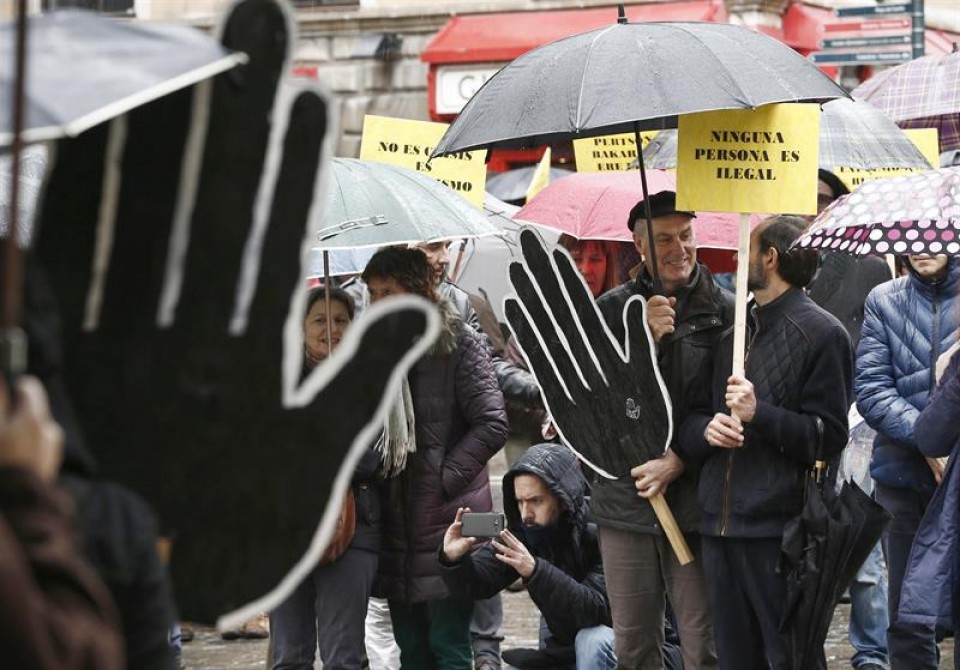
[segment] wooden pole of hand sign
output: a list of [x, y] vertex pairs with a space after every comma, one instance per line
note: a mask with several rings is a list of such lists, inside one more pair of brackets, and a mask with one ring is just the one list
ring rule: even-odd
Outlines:
[[694, 557], [662, 493], [658, 493], [648, 499], [679, 562], [681, 566], [693, 561]]

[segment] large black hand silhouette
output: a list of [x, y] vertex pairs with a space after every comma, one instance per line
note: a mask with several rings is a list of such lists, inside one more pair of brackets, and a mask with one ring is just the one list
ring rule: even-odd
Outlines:
[[173, 536], [172, 570], [181, 616], [205, 623], [232, 609], [248, 604], [237, 616], [270, 608], [262, 596], [282, 582], [289, 590], [321, 553], [356, 459], [375, 436], [390, 388], [428, 346], [438, 320], [431, 309], [405, 301], [400, 308], [372, 309], [354, 325], [338, 351], [300, 384], [304, 282], [299, 263], [320, 180], [327, 128], [327, 103], [323, 96], [306, 88], [291, 96], [276, 96], [288, 64], [288, 16], [271, 0], [246, 0], [236, 5], [222, 35], [227, 46], [247, 52], [250, 65], [196, 90], [168, 96], [73, 141], [62, 141], [46, 194], [37, 249], [59, 303], [65, 343], [65, 376], [85, 437], [107, 474], [134, 487], [158, 508], [163, 528]]
[[555, 249], [551, 260], [537, 234], [528, 229], [520, 233], [524, 262], [510, 264], [510, 280], [518, 297], [505, 300], [505, 315], [540, 386], [546, 404], [563, 440], [592, 467], [609, 478], [628, 476], [630, 469], [664, 453], [673, 434], [670, 401], [656, 362], [655, 349], [646, 322], [646, 302], [639, 296], [630, 299], [623, 311], [627, 341], [617, 343], [568, 253]]
[[[563, 441], [589, 465], [607, 478], [630, 477], [630, 469], [665, 453], [672, 436], [672, 417], [670, 399], [657, 365], [655, 348], [646, 319], [646, 303], [641, 296], [630, 297], [623, 310], [625, 343], [617, 343], [568, 253], [557, 248], [549, 257], [536, 233], [529, 229], [520, 232], [524, 262], [510, 265], [510, 280], [518, 297], [505, 300], [505, 314], [541, 390], [545, 403]], [[661, 492], [648, 498], [682, 565], [694, 559]]]

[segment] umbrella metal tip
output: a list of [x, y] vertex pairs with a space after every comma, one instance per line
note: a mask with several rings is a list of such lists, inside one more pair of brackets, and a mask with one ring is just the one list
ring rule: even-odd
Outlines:
[[618, 3], [618, 21], [617, 19], [618, 24], [627, 24], [627, 19], [625, 13], [625, 8], [623, 3]]

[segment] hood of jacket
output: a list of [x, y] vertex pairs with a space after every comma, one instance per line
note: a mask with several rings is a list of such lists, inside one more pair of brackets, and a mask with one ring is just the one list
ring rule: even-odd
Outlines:
[[437, 304], [441, 319], [441, 330], [429, 352], [428, 355], [434, 357], [446, 356], [452, 354], [456, 349], [460, 331], [463, 326], [462, 318], [454, 305], [448, 299], [441, 299]]
[[588, 507], [586, 496], [586, 481], [583, 476], [578, 458], [568, 447], [554, 443], [542, 443], [531, 446], [503, 476], [503, 503], [508, 529], [522, 537], [523, 526], [518, 507], [513, 482], [517, 475], [527, 474], [536, 476], [542, 480], [548, 489], [558, 497], [561, 507], [561, 519], [565, 521], [572, 535], [572, 541], [576, 547], [582, 538], [587, 525]]

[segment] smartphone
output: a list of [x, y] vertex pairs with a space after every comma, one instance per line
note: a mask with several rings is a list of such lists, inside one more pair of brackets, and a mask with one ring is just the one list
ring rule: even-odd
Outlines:
[[467, 537], [490, 538], [499, 536], [499, 533], [505, 529], [505, 520], [504, 513], [464, 513], [461, 518], [462, 524], [462, 536]]

